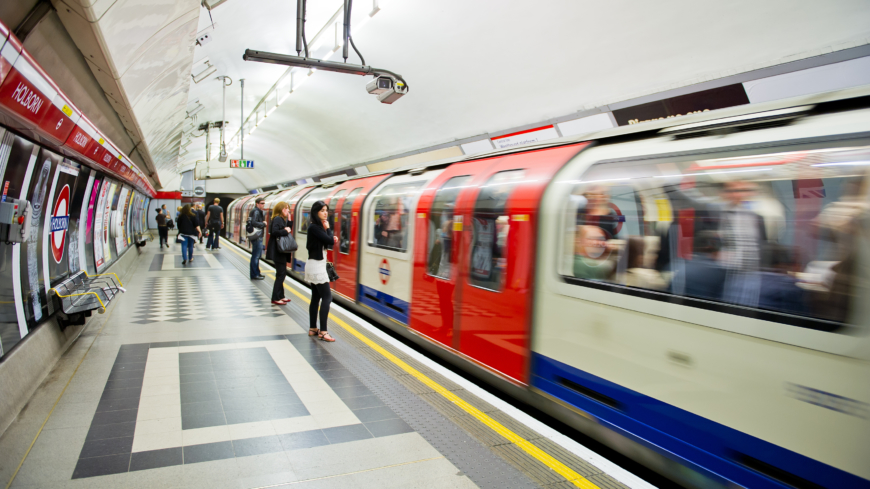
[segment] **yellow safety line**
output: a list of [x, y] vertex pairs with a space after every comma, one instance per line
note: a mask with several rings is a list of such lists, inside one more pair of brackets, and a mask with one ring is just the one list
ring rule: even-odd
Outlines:
[[[516, 445], [528, 454], [553, 470], [576, 486], [586, 489], [601, 489], [593, 483], [572, 469], [556, 459], [464, 400], [392, 354], [345, 322], [331, 313], [329, 316], [335, 323], [402, 369], [496, 432]], [[284, 287], [306, 302], [311, 301], [296, 290], [285, 283]], [[232, 251], [244, 259], [240, 252], [234, 250]]]
[[105, 312], [105, 306], [99, 296], [95, 292], [91, 291], [83, 293], [76, 294], [64, 295], [60, 294], [55, 288], [50, 288], [49, 291], [54, 291], [59, 297], [64, 298], [87, 295], [92, 294], [97, 298], [101, 305], [101, 307]]
[[105, 319], [100, 330], [95, 336], [93, 341], [84, 354], [61, 392], [50, 410], [20, 462], [8, 483], [5, 489], [9, 489], [17, 476], [22, 466], [32, 449], [50, 417], [64, 394], [93, 345], [99, 337], [109, 320], [114, 309], [114, 308]]

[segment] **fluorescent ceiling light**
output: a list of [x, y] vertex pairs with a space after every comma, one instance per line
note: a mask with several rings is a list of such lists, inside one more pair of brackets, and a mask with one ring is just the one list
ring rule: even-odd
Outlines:
[[271, 114], [277, 109], [277, 104], [276, 106], [269, 110], [265, 115], [265, 117], [267, 117]]
[[865, 166], [870, 165], [870, 161], [854, 161], [852, 162], [842, 162], [828, 163], [816, 164], [810, 165], [813, 167], [818, 167], [841, 166]]
[[191, 75], [195, 84], [199, 83], [217, 71], [216, 67], [209, 63], [203, 71], [196, 75]]
[[204, 109], [204, 105], [200, 105], [192, 109], [187, 111], [187, 117], [191, 117], [195, 115]]

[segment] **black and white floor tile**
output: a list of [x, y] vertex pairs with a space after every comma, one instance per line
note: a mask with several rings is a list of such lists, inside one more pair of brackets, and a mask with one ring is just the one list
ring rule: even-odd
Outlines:
[[213, 320], [281, 317], [285, 314], [268, 299], [263, 293], [250, 283], [239, 278], [238, 274], [228, 275], [221, 274], [175, 277], [159, 276], [146, 279], [141, 301], [133, 313], [132, 324], [149, 324], [157, 322], [173, 322], [178, 323], [195, 320]]

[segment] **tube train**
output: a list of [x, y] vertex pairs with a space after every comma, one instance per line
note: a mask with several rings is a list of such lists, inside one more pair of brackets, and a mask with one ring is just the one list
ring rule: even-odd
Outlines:
[[245, 247], [245, 223], [257, 196], [265, 196], [267, 212], [279, 201], [289, 202], [298, 249], [288, 271], [301, 281], [307, 257], [305, 244], [312, 203], [325, 200], [340, 243], [328, 254], [341, 278], [332, 284], [339, 301], [512, 395], [547, 412], [689, 487], [870, 487], [870, 204], [867, 179], [870, 166], [870, 90], [861, 89], [775, 103], [734, 108], [614, 129], [592, 135], [351, 178], [337, 183], [304, 185], [240, 198], [228, 206], [230, 240]]

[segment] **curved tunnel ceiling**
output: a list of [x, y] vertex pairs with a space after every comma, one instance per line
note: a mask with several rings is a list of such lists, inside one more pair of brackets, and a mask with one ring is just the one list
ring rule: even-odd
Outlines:
[[[325, 72], [297, 72], [294, 92], [245, 139], [245, 158], [256, 160], [256, 170], [234, 170], [234, 178], [248, 189], [351, 166], [431, 146], [529, 124], [628, 99], [864, 44], [870, 39], [870, 3], [860, 0], [825, 2], [784, 0], [723, 2], [680, 0], [662, 2], [628, 1], [596, 3], [564, 1], [524, 2], [480, 2], [405, 0], [377, 0], [381, 10], [362, 25], [372, 7], [372, 0], [358, 0], [354, 6], [354, 40], [369, 64], [403, 74], [410, 85], [410, 93], [392, 105], [379, 104], [363, 87], [372, 78]], [[214, 30], [206, 10], [200, 12], [199, 31], [209, 33], [212, 41], [195, 48], [193, 74], [200, 59], [207, 57], [218, 71], [200, 84], [190, 83], [189, 100], [197, 99], [206, 107], [196, 115], [196, 124], [221, 119], [221, 87], [215, 76], [226, 75], [235, 80], [227, 90], [228, 140], [240, 127], [240, 78], [245, 78], [246, 116], [284, 73], [287, 67], [242, 61], [245, 48], [295, 55], [295, 2], [284, 0], [230, 0], [212, 11]], [[334, 43], [335, 33], [328, 19], [342, 6], [339, 0], [309, 0], [308, 38], [325, 29], [311, 56], [322, 57]], [[205, 137], [195, 138], [178, 164], [183, 167], [205, 158]], [[212, 132], [212, 155], [216, 155], [218, 132]], [[341, 61], [340, 50], [330, 59]], [[352, 51], [349, 62], [359, 63]], [[238, 148], [229, 157], [239, 158]]]

